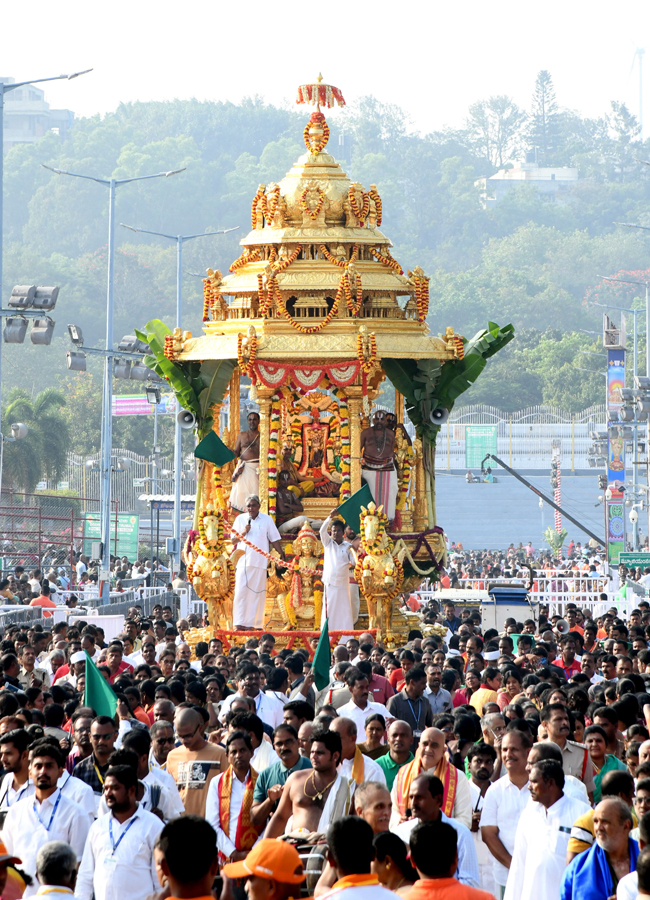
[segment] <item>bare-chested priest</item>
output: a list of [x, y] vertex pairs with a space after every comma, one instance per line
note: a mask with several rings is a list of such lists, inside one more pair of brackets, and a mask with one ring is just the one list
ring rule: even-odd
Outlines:
[[257, 495], [259, 491], [260, 417], [258, 413], [252, 412], [247, 416], [248, 430], [240, 433], [237, 437], [233, 451], [239, 459], [232, 478], [232, 486], [229, 500], [232, 508], [242, 513], [246, 507], [246, 498], [251, 495]]
[[398, 490], [398, 481], [394, 458], [395, 433], [386, 425], [386, 412], [377, 409], [373, 417], [373, 425], [361, 432], [360, 446], [362, 461], [362, 478], [368, 483], [376, 506], [383, 505], [383, 510], [390, 522], [394, 517]]
[[286, 781], [280, 802], [267, 827], [265, 838], [277, 838], [284, 834], [314, 840], [313, 835], [325, 833], [330, 823], [350, 812], [354, 785], [336, 771], [343, 752], [339, 733], [317, 728], [313, 734], [310, 756], [312, 768], [293, 772]]

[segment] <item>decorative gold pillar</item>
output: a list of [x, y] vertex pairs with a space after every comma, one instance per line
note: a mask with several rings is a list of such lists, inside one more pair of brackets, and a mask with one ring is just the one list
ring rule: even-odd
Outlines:
[[422, 532], [428, 528], [427, 505], [426, 501], [425, 478], [422, 453], [422, 446], [420, 440], [414, 441], [414, 452], [416, 456], [415, 465], [415, 492], [413, 516], [413, 527], [416, 532]]
[[404, 398], [402, 394], [395, 388], [395, 412], [397, 419], [397, 423], [404, 423]]
[[229, 390], [229, 429], [230, 437], [233, 442], [232, 447], [240, 431], [240, 368], [236, 366], [231, 376]]
[[[360, 394], [362, 389], [358, 387], [347, 387], [350, 428], [351, 483], [351, 492], [353, 493], [361, 488], [361, 460], [360, 445], [362, 402]], [[354, 396], [357, 392], [360, 396]]]
[[259, 491], [261, 511], [268, 514], [268, 463], [270, 428], [271, 405], [271, 397], [273, 393], [273, 389], [258, 386], [258, 402], [260, 409], [260, 448], [259, 471]]

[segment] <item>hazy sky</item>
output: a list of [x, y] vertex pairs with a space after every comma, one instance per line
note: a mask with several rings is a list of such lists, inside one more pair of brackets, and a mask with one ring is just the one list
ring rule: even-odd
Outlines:
[[[341, 88], [348, 103], [370, 92], [383, 102], [399, 104], [407, 111], [415, 128], [422, 130], [461, 125], [468, 105], [492, 94], [507, 93], [528, 110], [536, 74], [541, 68], [551, 71], [560, 104], [592, 117], [606, 112], [611, 99], [624, 101], [638, 114], [638, 70], [631, 71], [635, 46], [648, 47], [647, 70], [650, 75], [650, 5], [640, 0], [546, 0], [545, 4], [511, 3], [491, 11], [485, 2], [348, 1], [344, 2], [246, 2], [119, 0], [108, 2], [32, 0], [29, 4], [3, 3], [0, 37], [0, 74], [22, 79], [93, 67], [92, 73], [72, 82], [56, 82], [45, 87], [51, 106], [72, 108], [78, 115], [105, 113], [124, 101], [184, 98], [237, 101], [246, 95], [259, 94], [272, 103], [294, 102], [297, 84], [313, 80], [321, 70], [325, 80]], [[645, 101], [646, 134], [650, 134], [650, 84]]]

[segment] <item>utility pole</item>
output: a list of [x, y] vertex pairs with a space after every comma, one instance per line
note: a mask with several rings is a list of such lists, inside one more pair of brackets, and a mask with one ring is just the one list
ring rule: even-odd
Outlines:
[[[93, 70], [89, 69], [70, 74], [13, 83], [0, 82], [0, 141], [2, 145], [0, 149], [0, 308], [2, 304], [4, 288], [3, 273], [3, 186], [4, 164], [4, 95], [16, 89], [32, 84], [64, 79], [71, 80]], [[2, 373], [2, 338], [0, 334], [0, 420], [1, 418], [1, 395]]]
[[109, 187], [108, 244], [107, 301], [106, 334], [106, 355], [104, 369], [102, 412], [100, 486], [100, 507], [102, 554], [102, 561], [100, 575], [100, 595], [107, 603], [110, 585], [110, 517], [111, 483], [112, 420], [113, 334], [114, 284], [115, 225], [115, 199], [117, 187], [128, 183], [162, 177], [167, 177], [183, 172], [185, 168], [143, 176], [121, 179], [95, 177], [43, 166], [56, 174], [82, 178]]
[[[182, 430], [177, 417], [175, 423], [174, 456], [174, 503], [173, 522], [174, 550], [172, 557], [172, 576], [180, 574], [181, 556], [181, 509], [182, 455]], [[176, 328], [182, 328], [182, 252], [184, 242], [201, 237], [223, 234], [236, 230], [238, 226], [233, 228], [187, 235], [174, 235], [152, 231], [120, 223], [124, 227], [134, 232], [154, 235], [175, 241], [177, 246], [177, 282], [176, 305]]]

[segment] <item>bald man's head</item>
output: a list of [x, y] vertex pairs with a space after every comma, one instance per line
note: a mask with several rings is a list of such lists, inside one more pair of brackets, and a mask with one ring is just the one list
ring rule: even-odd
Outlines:
[[177, 736], [185, 748], [192, 751], [202, 749], [205, 742], [203, 733], [205, 725], [202, 715], [196, 710], [189, 708], [184, 708], [177, 711], [174, 721]]
[[641, 745], [639, 749], [639, 764], [641, 765], [646, 762], [650, 761], [650, 740], [645, 740]]
[[355, 756], [357, 736], [357, 727], [354, 721], [345, 717], [337, 717], [330, 723], [330, 730], [336, 732], [340, 735], [342, 744], [342, 760], [351, 759]]

